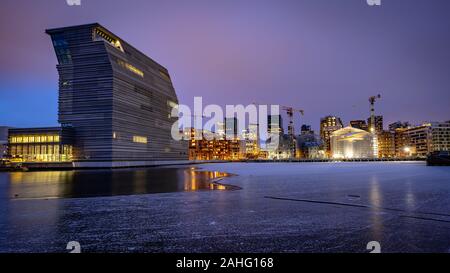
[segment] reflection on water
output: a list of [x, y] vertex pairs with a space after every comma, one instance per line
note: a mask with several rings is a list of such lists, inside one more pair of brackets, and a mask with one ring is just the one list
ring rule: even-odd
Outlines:
[[383, 232], [383, 228], [382, 219], [380, 212], [378, 208], [382, 207], [382, 196], [378, 179], [375, 175], [370, 178], [369, 198], [372, 208], [373, 206], [372, 210], [371, 219], [373, 224], [371, 229], [372, 231], [373, 238], [380, 239]]
[[17, 172], [9, 173], [6, 177], [9, 187], [7, 194], [9, 198], [17, 199], [40, 198], [68, 198], [121, 195], [173, 192], [186, 191], [209, 190], [229, 190], [236, 189], [235, 187], [216, 183], [213, 180], [228, 176], [226, 173], [203, 171], [198, 171], [193, 168], [147, 168], [145, 169], [89, 170], [62, 171], [24, 172]]

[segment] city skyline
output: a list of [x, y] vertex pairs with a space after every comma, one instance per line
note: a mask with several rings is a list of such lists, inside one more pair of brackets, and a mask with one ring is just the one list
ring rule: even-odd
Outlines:
[[[51, 0], [47, 5], [25, 1], [3, 1], [1, 12], [1, 37], [8, 37], [4, 50], [0, 54], [0, 94], [0, 124], [17, 127], [57, 126], [57, 74], [55, 68], [57, 61], [42, 29], [97, 22], [114, 29], [116, 33], [134, 44], [143, 52], [166, 64], [172, 78], [181, 103], [191, 105], [195, 95], [202, 96], [207, 104], [279, 104], [305, 109], [305, 116], [295, 119], [297, 134], [301, 124], [310, 124], [317, 132], [321, 118], [330, 114], [341, 117], [346, 125], [350, 120], [365, 119], [369, 116], [368, 96], [380, 93], [384, 96], [376, 105], [376, 114], [385, 116], [385, 125], [400, 120], [416, 124], [428, 121], [443, 121], [449, 119], [450, 111], [447, 106], [450, 96], [446, 89], [450, 84], [446, 76], [450, 70], [450, 57], [446, 51], [450, 40], [445, 34], [448, 27], [445, 11], [449, 4], [444, 1], [436, 1], [431, 5], [421, 1], [412, 1], [408, 4], [386, 2], [380, 7], [371, 7], [358, 0], [335, 3], [327, 1], [286, 1], [282, 3], [248, 1], [241, 3], [233, 1], [204, 5], [204, 1], [193, 1], [189, 6], [179, 1], [164, 2], [160, 1], [139, 2], [139, 10], [130, 5], [119, 21], [114, 13], [96, 13], [106, 2], [100, 1], [92, 2], [84, 1], [80, 7], [68, 6], [65, 1]], [[116, 10], [127, 4], [118, 1], [108, 4]], [[146, 15], [146, 10], [157, 10], [150, 20]], [[33, 51], [26, 45], [33, 41]], [[362, 24], [354, 26], [355, 20]], [[149, 26], [142, 31], [142, 25]]]
[[450, 182], [450, 71], [449, 0], [281, 0], [95, 0], [2, 0], [0, 6], [0, 33], [2, 37], [0, 56], [0, 203], [0, 254], [76, 253], [133, 254], [143, 253], [151, 267], [185, 271], [259, 271], [276, 272], [301, 266], [302, 254], [312, 253], [447, 253], [450, 249]]

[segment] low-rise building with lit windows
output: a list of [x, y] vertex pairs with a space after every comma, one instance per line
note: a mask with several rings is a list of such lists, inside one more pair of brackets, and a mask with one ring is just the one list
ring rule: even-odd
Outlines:
[[189, 160], [238, 160], [243, 158], [242, 148], [243, 142], [237, 137], [230, 139], [225, 139], [221, 133], [219, 134], [205, 130], [190, 128], [184, 128], [184, 138], [189, 141]]
[[422, 125], [409, 128], [404, 132], [408, 141], [408, 142], [404, 149], [409, 156], [420, 157], [425, 158], [431, 151], [432, 144], [431, 125], [429, 124], [422, 124]]
[[430, 124], [432, 137], [431, 138], [432, 141], [431, 152], [446, 151], [450, 151], [450, 121], [445, 121], [447, 122], [438, 122], [432, 123]]
[[419, 126], [412, 127], [407, 129], [403, 132], [407, 141], [403, 148], [408, 155], [423, 158], [434, 152], [446, 151], [450, 151], [450, 120], [445, 122], [437, 122], [425, 123]]
[[31, 128], [9, 129], [8, 144], [9, 149], [8, 150], [9, 157], [12, 162], [71, 162], [73, 158], [73, 141], [71, 128], [53, 127], [49, 127], [47, 128]]
[[395, 134], [390, 131], [385, 131], [383, 130], [377, 134], [378, 148], [378, 157], [381, 158], [391, 158], [395, 157], [396, 152], [395, 149]]

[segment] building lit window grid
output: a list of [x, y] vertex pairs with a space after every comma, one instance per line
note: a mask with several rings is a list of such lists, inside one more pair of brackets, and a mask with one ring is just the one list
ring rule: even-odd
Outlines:
[[72, 160], [73, 149], [71, 145], [61, 145], [59, 135], [18, 135], [10, 137], [10, 142], [9, 153], [13, 162], [66, 162]]

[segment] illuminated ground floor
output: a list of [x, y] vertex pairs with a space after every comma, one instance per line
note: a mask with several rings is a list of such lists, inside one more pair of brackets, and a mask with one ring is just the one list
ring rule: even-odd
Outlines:
[[11, 161], [16, 163], [35, 162], [71, 162], [73, 153], [72, 139], [71, 135], [66, 132], [60, 127], [50, 127], [46, 128], [31, 128], [9, 129], [8, 146], [8, 155]]

